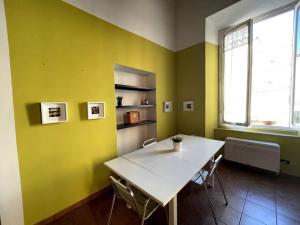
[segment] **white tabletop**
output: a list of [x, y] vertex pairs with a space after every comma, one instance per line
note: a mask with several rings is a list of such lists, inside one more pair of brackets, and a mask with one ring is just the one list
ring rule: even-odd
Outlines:
[[224, 145], [224, 141], [213, 140], [196, 136], [180, 135], [175, 135], [183, 138], [182, 148], [180, 152], [175, 152], [173, 149], [173, 145], [171, 140], [167, 139], [150, 146], [130, 153], [109, 161], [104, 164], [115, 173], [136, 187], [164, 207], [193, 177], [209, 160]]

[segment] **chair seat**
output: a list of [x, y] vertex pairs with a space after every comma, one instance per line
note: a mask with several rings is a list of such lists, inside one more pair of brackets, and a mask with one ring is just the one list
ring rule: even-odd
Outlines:
[[159, 205], [141, 192], [132, 186], [129, 182], [124, 181], [123, 182], [121, 178], [117, 180], [117, 179], [112, 176], [110, 178], [112, 186], [114, 190], [113, 200], [109, 217], [108, 222], [107, 224], [110, 225], [110, 223], [115, 202], [116, 198], [118, 198], [124, 200], [129, 208], [131, 208], [138, 213], [138, 214], [141, 219], [141, 225], [144, 225], [145, 220], [149, 218], [159, 206]]
[[203, 185], [203, 180], [201, 179], [201, 175], [199, 174], [202, 174], [203, 179], [206, 180], [206, 178], [208, 175], [208, 171], [206, 170], [200, 170], [194, 177], [192, 180], [193, 182], [199, 184], [199, 185]]
[[[131, 189], [135, 196], [137, 205], [137, 209], [139, 214], [142, 215], [144, 211], [144, 207], [146, 203], [146, 201], [150, 198], [146, 196], [138, 190], [132, 186], [131, 185]], [[147, 206], [145, 214], [145, 218], [147, 218], [160, 206], [157, 203], [150, 199], [150, 200]]]

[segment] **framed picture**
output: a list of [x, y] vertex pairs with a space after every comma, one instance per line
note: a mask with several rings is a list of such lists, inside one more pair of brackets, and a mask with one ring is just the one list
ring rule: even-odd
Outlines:
[[172, 102], [170, 101], [164, 101], [164, 112], [172, 112]]
[[87, 111], [88, 119], [93, 120], [91, 119], [96, 119], [105, 118], [105, 103], [103, 102], [87, 102]]
[[41, 112], [42, 124], [61, 123], [68, 122], [67, 113], [67, 103], [65, 102], [41, 102]]
[[194, 101], [184, 101], [183, 104], [183, 111], [190, 112], [194, 111]]

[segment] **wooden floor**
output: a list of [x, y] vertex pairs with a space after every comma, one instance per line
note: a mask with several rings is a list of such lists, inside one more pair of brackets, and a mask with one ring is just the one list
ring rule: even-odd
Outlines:
[[[300, 179], [284, 175], [277, 176], [232, 164], [224, 163], [219, 167], [219, 172], [222, 178], [229, 202], [228, 206], [224, 205], [224, 200], [217, 182], [214, 188], [209, 190], [220, 225], [260, 225], [264, 224], [271, 225], [300, 225]], [[178, 195], [178, 221], [179, 225], [209, 225], [214, 224], [205, 194], [203, 188], [190, 182]], [[106, 225], [112, 198], [112, 193], [108, 192], [100, 197], [72, 211], [63, 217], [49, 224], [51, 225]], [[140, 221], [137, 215], [122, 202], [118, 201], [112, 217], [111, 225], [139, 225]], [[149, 225], [167, 225], [166, 217], [163, 209], [160, 209], [144, 224]]]

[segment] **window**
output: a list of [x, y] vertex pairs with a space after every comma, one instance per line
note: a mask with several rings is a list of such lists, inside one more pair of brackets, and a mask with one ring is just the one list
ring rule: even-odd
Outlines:
[[241, 125], [247, 123], [247, 97], [248, 89], [247, 85], [248, 81], [248, 61], [249, 39], [249, 26], [245, 24], [229, 32], [224, 38], [224, 79], [223, 83], [224, 93], [224, 122], [231, 124], [235, 124], [236, 123]]
[[[220, 32], [220, 107], [221, 111], [220, 116], [220, 120], [221, 124], [226, 124], [246, 126], [291, 127], [300, 126], [300, 17], [300, 12], [294, 10], [296, 5], [290, 5], [260, 17], [252, 19], [232, 28]], [[296, 25], [294, 30], [294, 21], [299, 21]]]
[[293, 61], [293, 29], [294, 11], [292, 10], [287, 12], [280, 14], [253, 24], [253, 42], [252, 65], [251, 109], [250, 116], [252, 125], [267, 125], [288, 127], [290, 119], [290, 107]]
[[293, 108], [293, 112], [292, 121], [295, 126], [300, 126], [300, 11], [298, 8], [296, 18], [297, 23], [295, 35], [296, 35], [295, 40], [295, 52], [296, 50], [295, 57], [295, 70], [294, 89], [294, 95]]

